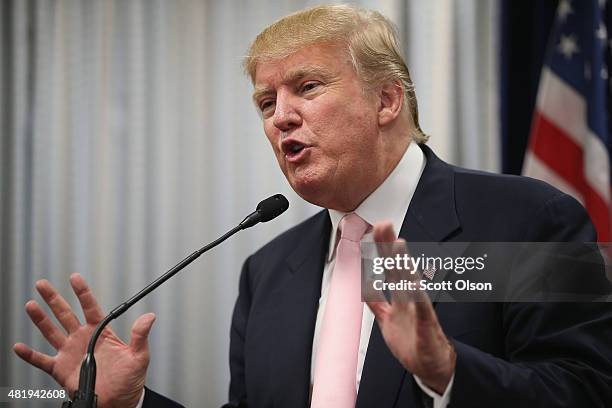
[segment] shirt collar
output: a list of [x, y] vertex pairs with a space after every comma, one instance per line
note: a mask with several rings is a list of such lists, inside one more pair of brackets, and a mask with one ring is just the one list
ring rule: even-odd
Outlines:
[[[421, 150], [416, 143], [411, 142], [399, 163], [379, 187], [362, 202], [354, 212], [372, 226], [378, 222], [385, 220], [391, 221], [396, 234], [399, 234], [404, 219], [422, 173], [425, 166], [425, 158]], [[336, 210], [328, 209], [332, 225], [327, 261], [333, 259], [339, 222], [346, 213]]]

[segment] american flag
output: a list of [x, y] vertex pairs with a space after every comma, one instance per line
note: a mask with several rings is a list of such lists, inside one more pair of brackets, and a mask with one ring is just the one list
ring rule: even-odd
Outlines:
[[610, 103], [611, 83], [608, 72], [612, 47], [612, 40], [608, 35], [612, 17], [607, 0], [560, 0], [558, 7], [540, 80], [529, 145], [523, 169], [523, 174], [546, 181], [576, 198], [587, 210], [597, 229], [599, 242], [611, 242], [611, 166], [612, 140], [610, 120], [612, 103]]

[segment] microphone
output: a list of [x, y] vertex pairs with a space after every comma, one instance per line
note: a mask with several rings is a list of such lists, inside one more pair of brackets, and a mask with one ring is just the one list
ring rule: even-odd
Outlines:
[[287, 199], [281, 194], [276, 194], [260, 202], [257, 206], [255, 211], [246, 217], [239, 225], [243, 229], [249, 228], [260, 222], [267, 222], [275, 218], [288, 209], [289, 204]]
[[158, 287], [196, 259], [202, 254], [215, 247], [239, 231], [249, 228], [261, 222], [267, 222], [277, 217], [288, 209], [289, 205], [288, 200], [281, 194], [276, 194], [260, 202], [257, 206], [255, 211], [250, 214], [238, 225], [216, 240], [194, 252], [147, 286], [131, 298], [114, 309], [98, 324], [90, 340], [86, 354], [80, 369], [79, 386], [72, 401], [64, 401], [61, 408], [95, 408], [97, 404], [97, 397], [95, 393], [96, 373], [96, 364], [94, 353], [96, 342], [104, 328], [113, 320], [125, 313], [129, 308]]

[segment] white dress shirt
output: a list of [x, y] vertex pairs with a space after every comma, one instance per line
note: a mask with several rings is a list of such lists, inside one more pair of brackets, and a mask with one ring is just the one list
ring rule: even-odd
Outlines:
[[[414, 143], [410, 143], [402, 158], [396, 167], [385, 180], [373, 193], [368, 196], [354, 212], [371, 225], [381, 221], [390, 221], [397, 235], [400, 230], [405, 216], [426, 163], [425, 158], [420, 148]], [[332, 225], [329, 248], [323, 273], [321, 292], [315, 327], [311, 360], [311, 384], [314, 377], [314, 368], [322, 323], [333, 269], [335, 262], [335, 249], [337, 245], [337, 231], [339, 223], [345, 213], [334, 210], [328, 210]], [[361, 333], [356, 376], [356, 386], [358, 391], [372, 327], [375, 317], [371, 310], [364, 303]], [[415, 376], [416, 382], [426, 394], [434, 399], [434, 408], [443, 408], [448, 406], [454, 375], [442, 397], [422, 383], [419, 378]], [[373, 235], [370, 230], [363, 238], [361, 242], [373, 242]]]

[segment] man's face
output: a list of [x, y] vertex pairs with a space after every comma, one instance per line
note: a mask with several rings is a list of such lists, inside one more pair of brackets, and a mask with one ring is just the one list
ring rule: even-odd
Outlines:
[[271, 144], [281, 168], [293, 189], [305, 200], [324, 207], [347, 210], [342, 203], [358, 193], [360, 186], [366, 186], [378, 169], [377, 155], [381, 153], [378, 127], [377, 103], [373, 95], [364, 94], [363, 87], [347, 55], [336, 45], [311, 45], [283, 59], [259, 62], [256, 67], [254, 100], [262, 114], [265, 133]]

